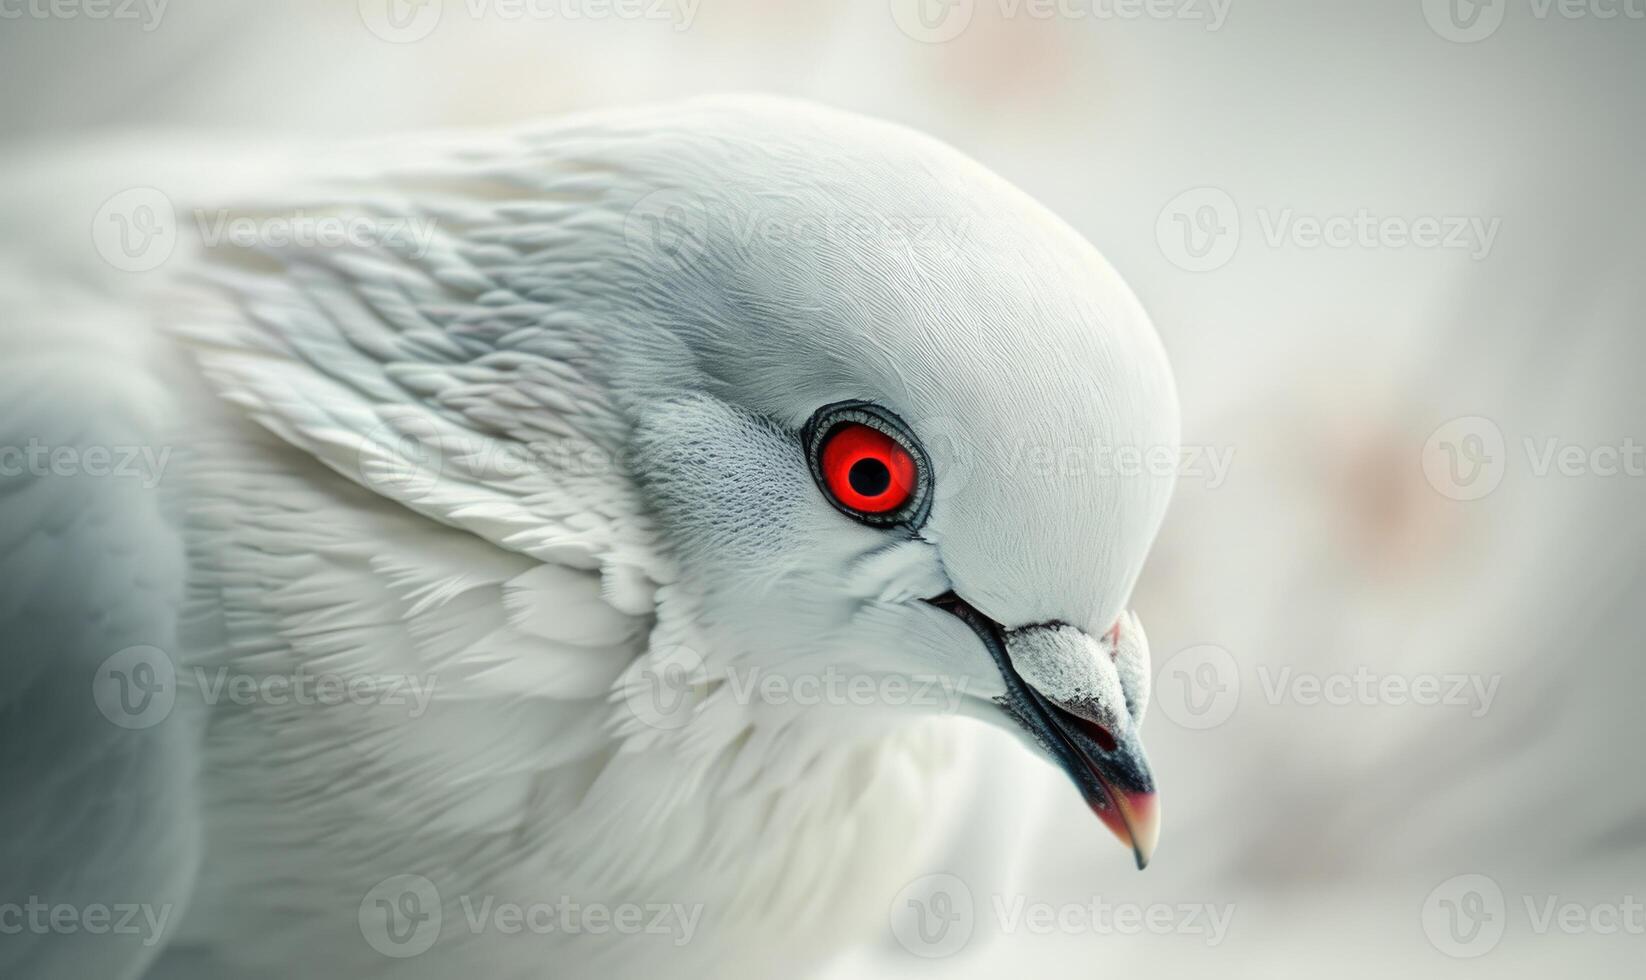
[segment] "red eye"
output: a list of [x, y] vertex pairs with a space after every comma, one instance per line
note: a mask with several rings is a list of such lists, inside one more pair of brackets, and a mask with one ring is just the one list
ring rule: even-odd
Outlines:
[[896, 510], [908, 503], [915, 491], [917, 472], [916, 462], [911, 455], [897, 440], [873, 427], [858, 422], [846, 422], [832, 429], [825, 437], [820, 459], [822, 478], [828, 490], [842, 506], [862, 513], [881, 514]]

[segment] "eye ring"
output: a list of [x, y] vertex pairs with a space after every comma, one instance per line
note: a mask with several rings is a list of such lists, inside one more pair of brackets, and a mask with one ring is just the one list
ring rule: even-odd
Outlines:
[[[826, 500], [840, 512], [862, 524], [887, 528], [901, 526], [916, 529], [925, 522], [931, 506], [930, 461], [911, 430], [896, 414], [870, 402], [854, 400], [832, 403], [817, 410], [801, 432], [812, 477]], [[896, 496], [906, 488], [906, 498], [883, 510], [876, 508], [874, 499], [888, 493]], [[849, 461], [867, 456], [883, 465], [866, 470], [848, 466]], [[851, 443], [846, 454], [841, 453], [842, 437]], [[850, 472], [851, 487], [843, 483], [843, 473]], [[877, 446], [877, 435], [886, 441]], [[883, 491], [879, 493], [862, 493], [856, 491]]]

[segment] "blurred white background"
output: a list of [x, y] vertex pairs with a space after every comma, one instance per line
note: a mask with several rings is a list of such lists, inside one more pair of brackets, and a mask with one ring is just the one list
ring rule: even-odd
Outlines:
[[[841, 964], [840, 974], [1302, 976], [1618, 975], [1646, 961], [1646, 767], [1641, 764], [1646, 510], [1645, 329], [1646, 5], [1636, 0], [1377, 0], [617, 0], [320, 2], [149, 0], [103, 20], [5, 0], [0, 25], [0, 142], [8, 158], [75, 143], [90, 153], [169, 132], [303, 144], [413, 128], [496, 124], [565, 111], [735, 89], [790, 94], [902, 121], [953, 143], [1053, 207], [1107, 253], [1152, 311], [1178, 373], [1188, 444], [1231, 462], [1225, 474], [1190, 467], [1136, 601], [1154, 648], [1156, 702], [1145, 730], [1167, 815], [1156, 862], [1140, 875], [1079, 805], [1049, 806], [1035, 839], [1020, 895], [973, 895], [965, 949], [938, 960], [907, 955], [891, 935]], [[1003, 920], [1017, 901], [1069, 911], [1048, 930]], [[1156, 916], [1136, 930], [1092, 901]], [[1205, 909], [1231, 916], [1212, 936]], [[145, 182], [136, 160], [122, 187]]]

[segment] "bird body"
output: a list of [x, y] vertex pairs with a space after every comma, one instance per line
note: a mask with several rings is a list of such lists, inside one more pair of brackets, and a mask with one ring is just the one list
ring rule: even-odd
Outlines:
[[[55, 638], [84, 667], [137, 642], [176, 676], [176, 706], [120, 743], [176, 777], [164, 793], [136, 788], [135, 845], [158, 855], [118, 883], [167, 895], [180, 912], [154, 950], [123, 957], [106, 975], [153, 976], [758, 975], [807, 969], [880, 927], [892, 895], [918, 873], [955, 796], [974, 784], [975, 721], [1011, 717], [1068, 766], [1090, 725], [1135, 789], [1115, 790], [1110, 771], [1076, 778], [1094, 808], [1125, 837], [1151, 784], [1131, 748], [1146, 696], [1146, 647], [1124, 605], [1170, 494], [1170, 475], [1043, 472], [1023, 454], [1100, 445], [1176, 446], [1176, 406], [1159, 344], [1135, 299], [1090, 246], [1025, 196], [950, 148], [898, 127], [788, 102], [734, 99], [592, 114], [496, 134], [454, 134], [370, 146], [246, 192], [204, 222], [123, 316], [143, 320], [141, 354], [104, 400], [146, 413], [143, 439], [177, 449], [153, 496], [118, 518], [140, 540], [147, 591], [113, 582], [79, 596], [86, 606], [139, 604], [148, 628], [96, 641]], [[857, 398], [915, 441], [929, 520], [858, 524], [822, 499], [796, 433]], [[90, 543], [84, 556], [8, 554], [9, 566], [104, 564]], [[57, 393], [19, 389], [13, 400], [85, 415]], [[62, 498], [41, 504], [72, 529], [90, 510]]]

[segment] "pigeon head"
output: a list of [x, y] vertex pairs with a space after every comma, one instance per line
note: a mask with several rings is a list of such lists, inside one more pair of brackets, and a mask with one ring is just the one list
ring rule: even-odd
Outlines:
[[[305, 193], [304, 214], [349, 213], [430, 230], [426, 238], [339, 249], [292, 245], [250, 253], [214, 246], [216, 275], [236, 301], [191, 325], [208, 378], [276, 432], [377, 493], [519, 556], [576, 569], [561, 585], [594, 578], [607, 605], [649, 627], [642, 649], [623, 646], [640, 631], [606, 630], [621, 649], [561, 671], [488, 641], [477, 683], [536, 686], [557, 697], [629, 692], [662, 675], [683, 684], [691, 711], [664, 724], [608, 704], [626, 764], [652, 767], [630, 785], [705, 784], [707, 768], [752, 738], [768, 740], [742, 756], [789, 759], [760, 778], [803, 772], [808, 759], [934, 712], [999, 724], [1064, 769], [1095, 813], [1146, 861], [1157, 834], [1152, 779], [1138, 735], [1150, 683], [1146, 638], [1127, 604], [1172, 492], [1179, 433], [1174, 385], [1160, 343], [1136, 298], [1088, 242], [1034, 201], [954, 149], [901, 127], [784, 100], [712, 99], [658, 108], [603, 112], [490, 136], [440, 136], [343, 161], [344, 183]], [[509, 616], [527, 617], [538, 580], [526, 576], [509, 591]], [[566, 611], [533, 626], [554, 636]], [[543, 609], [580, 609], [551, 595]]]
[[782, 102], [697, 103], [626, 148], [626, 192], [608, 191], [623, 212], [623, 239], [608, 262], [620, 285], [604, 297], [613, 343], [608, 384], [634, 425], [631, 473], [693, 598], [697, 626], [720, 671], [764, 672], [772, 687], [744, 673], [742, 689], [793, 694], [768, 710], [842, 719], [861, 732], [868, 716], [947, 710], [1007, 726], [1064, 769], [1094, 811], [1145, 863], [1157, 838], [1154, 786], [1138, 733], [1150, 688], [1147, 641], [1127, 602], [1169, 500], [1179, 445], [1174, 385], [1160, 344], [1137, 300], [1093, 247], [1037, 203], [952, 148], [899, 127]]

